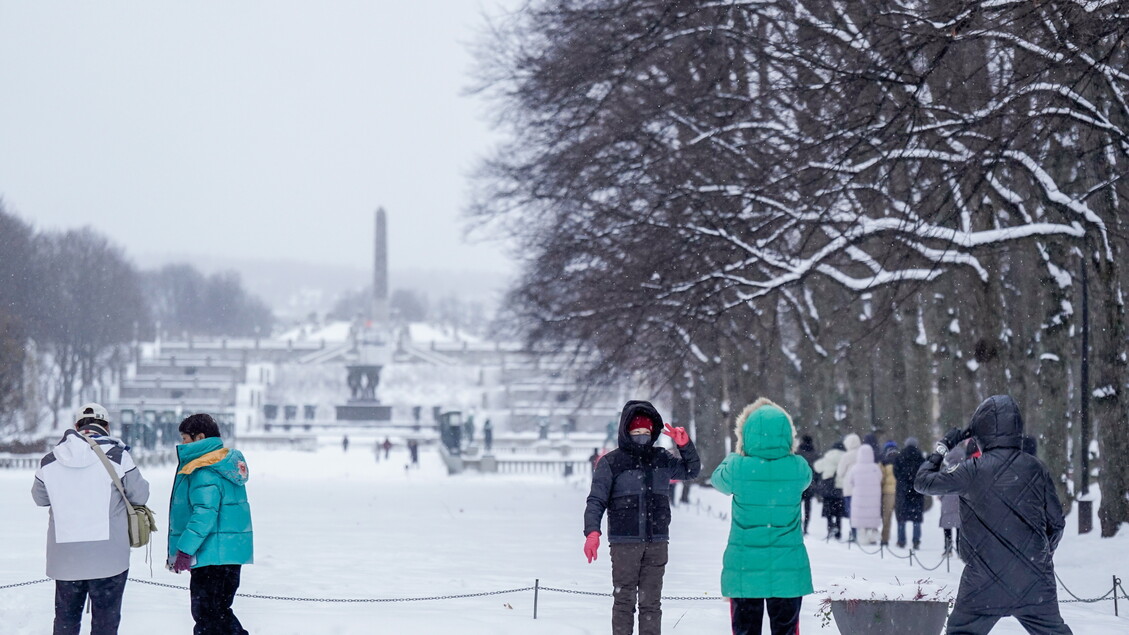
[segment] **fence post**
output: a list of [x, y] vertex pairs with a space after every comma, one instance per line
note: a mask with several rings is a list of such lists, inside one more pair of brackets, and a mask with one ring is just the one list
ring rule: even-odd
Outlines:
[[535, 579], [534, 592], [533, 618], [535, 621], [537, 618], [538, 599], [539, 589], [539, 579]]
[[1114, 605], [1115, 617], [1118, 616], [1118, 590], [1120, 582], [1116, 575], [1113, 575], [1113, 595]]

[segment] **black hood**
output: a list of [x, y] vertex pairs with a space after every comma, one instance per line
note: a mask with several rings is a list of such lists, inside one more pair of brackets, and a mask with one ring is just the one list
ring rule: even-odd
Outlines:
[[[626, 403], [621, 413], [618, 437], [619, 448], [629, 452], [636, 452], [643, 448], [651, 448], [664, 428], [662, 418], [656, 408], [648, 401], [633, 400]], [[637, 416], [644, 416], [652, 420], [652, 429], [650, 441], [646, 444], [638, 444], [632, 441], [628, 432], [629, 422]]]
[[983, 452], [995, 448], [1020, 448], [1024, 426], [1017, 404], [1009, 395], [997, 395], [987, 398], [973, 413], [969, 426], [972, 436]]

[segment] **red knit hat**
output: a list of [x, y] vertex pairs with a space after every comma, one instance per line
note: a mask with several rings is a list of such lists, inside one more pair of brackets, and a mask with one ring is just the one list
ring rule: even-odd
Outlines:
[[644, 430], [649, 434], [653, 432], [654, 425], [651, 419], [642, 415], [636, 415], [630, 422], [628, 426], [628, 433], [631, 434], [637, 430]]

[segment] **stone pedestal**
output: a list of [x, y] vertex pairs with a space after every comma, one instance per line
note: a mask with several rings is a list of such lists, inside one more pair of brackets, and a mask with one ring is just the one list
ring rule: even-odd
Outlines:
[[375, 421], [380, 422], [392, 420], [392, 406], [383, 405], [378, 402], [350, 401], [346, 404], [336, 406], [336, 421]]
[[351, 398], [343, 405], [336, 406], [336, 420], [341, 421], [349, 421], [362, 422], [366, 421], [379, 422], [392, 421], [392, 406], [384, 405], [376, 398], [376, 389], [379, 383], [382, 366], [373, 364], [347, 365], [348, 376], [347, 380], [351, 393]]

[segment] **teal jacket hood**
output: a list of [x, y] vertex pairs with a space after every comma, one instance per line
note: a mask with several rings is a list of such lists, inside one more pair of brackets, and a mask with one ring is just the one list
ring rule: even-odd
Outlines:
[[761, 398], [744, 409], [736, 420], [736, 432], [738, 453], [747, 456], [753, 456], [768, 460], [777, 459], [793, 453], [793, 445], [795, 438], [794, 428], [790, 417], [784, 410], [768, 399]]
[[177, 446], [178, 458], [178, 474], [190, 474], [199, 469], [208, 469], [239, 486], [245, 485], [249, 478], [249, 472], [244, 455], [238, 450], [224, 448], [222, 439], [214, 437]]

